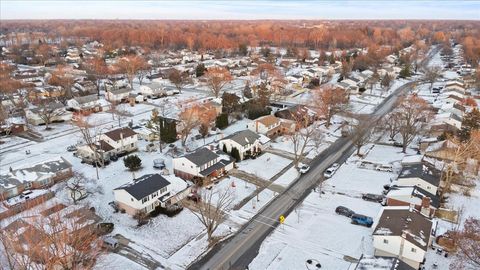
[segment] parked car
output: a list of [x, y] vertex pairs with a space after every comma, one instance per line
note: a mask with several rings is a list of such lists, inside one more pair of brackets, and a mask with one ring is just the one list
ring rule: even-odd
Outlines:
[[302, 174], [303, 174], [309, 171], [310, 167], [307, 165], [304, 164], [302, 165], [298, 168], [298, 171]]
[[351, 223], [356, 225], [360, 225], [368, 227], [371, 227], [373, 224], [373, 219], [370, 217], [368, 217], [363, 215], [357, 214], [355, 214], [351, 216]]
[[336, 213], [340, 215], [347, 216], [345, 217], [350, 217], [355, 214], [355, 212], [346, 207], [342, 206], [338, 206], [335, 210]]
[[393, 170], [393, 166], [390, 164], [381, 164], [376, 167], [376, 170], [381, 171], [388, 172], [392, 172]]
[[77, 150], [77, 147], [75, 145], [71, 145], [67, 147], [67, 151], [69, 152], [73, 152]]
[[157, 159], [153, 160], [153, 167], [157, 169], [164, 169], [165, 167], [165, 161], [162, 159]]
[[102, 247], [103, 247], [110, 250], [115, 250], [117, 249], [119, 244], [118, 245], [118, 240], [112, 237], [105, 237], [102, 242]]
[[115, 154], [114, 154], [110, 156], [110, 160], [113, 161], [117, 161], [118, 160], [118, 156]]
[[333, 165], [326, 170], [325, 169], [324, 176], [324, 177], [329, 178], [333, 176], [333, 175], [339, 167], [339, 164], [338, 163], [334, 163]]
[[403, 147], [403, 144], [400, 142], [394, 141], [393, 146], [398, 147]]
[[365, 194], [363, 194], [362, 197], [363, 200], [375, 202], [382, 203], [384, 199], [384, 197], [385, 196], [381, 195], [367, 193]]

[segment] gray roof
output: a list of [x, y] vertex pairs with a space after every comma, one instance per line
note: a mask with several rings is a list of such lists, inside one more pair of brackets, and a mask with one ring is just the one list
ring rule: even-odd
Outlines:
[[200, 166], [214, 160], [219, 157], [218, 155], [207, 148], [206, 147], [202, 147], [189, 154], [185, 155], [184, 157], [189, 160], [193, 163], [198, 166]]
[[407, 240], [418, 247], [426, 251], [428, 248], [432, 227], [432, 221], [415, 210], [405, 209], [394, 209], [384, 208], [381, 216], [374, 230], [373, 235], [400, 236]]
[[234, 133], [224, 138], [223, 140], [228, 139], [232, 140], [243, 146], [246, 145], [250, 144], [254, 142], [260, 138], [260, 135], [259, 135], [254, 132], [250, 130], [243, 130]]
[[75, 97], [74, 100], [78, 102], [79, 104], [83, 104], [91, 102], [98, 100], [98, 98], [97, 94], [95, 94], [91, 95], [83, 96], [79, 97]]
[[429, 167], [420, 163], [416, 164], [415, 164], [403, 166], [401, 173], [400, 171], [399, 179], [404, 178], [419, 178], [433, 185], [438, 187], [440, 183], [440, 177], [436, 171]]
[[171, 183], [159, 174], [148, 174], [136, 179], [134, 182], [128, 183], [117, 188], [114, 190], [124, 190], [134, 197], [135, 199], [140, 200], [149, 195], [169, 185]]

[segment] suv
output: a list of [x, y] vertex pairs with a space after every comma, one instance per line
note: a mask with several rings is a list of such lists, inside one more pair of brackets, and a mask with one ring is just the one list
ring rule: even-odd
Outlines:
[[348, 217], [352, 217], [355, 213], [355, 212], [346, 207], [342, 206], [338, 206], [335, 210], [336, 213], [340, 215], [342, 215]]
[[334, 163], [333, 165], [326, 170], [325, 169], [324, 176], [325, 178], [329, 178], [333, 176], [333, 175], [339, 167], [339, 164], [338, 163]]
[[356, 225], [360, 225], [368, 227], [371, 227], [373, 224], [373, 219], [370, 217], [365, 216], [363, 215], [357, 214], [353, 214], [351, 217], [351, 223]]
[[384, 197], [385, 196], [381, 195], [367, 193], [362, 195], [362, 199], [368, 201], [376, 202], [381, 203], [383, 202]]

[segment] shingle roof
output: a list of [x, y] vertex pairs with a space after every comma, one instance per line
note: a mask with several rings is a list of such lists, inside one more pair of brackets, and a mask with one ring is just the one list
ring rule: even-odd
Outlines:
[[406, 178], [413, 178], [415, 177], [420, 178], [429, 183], [433, 185], [438, 187], [440, 182], [440, 176], [431, 168], [420, 163], [420, 164], [405, 165], [402, 169], [399, 176], [399, 179]]
[[128, 183], [117, 188], [114, 190], [124, 190], [134, 197], [135, 199], [140, 200], [149, 195], [171, 184], [171, 183], [159, 174], [147, 174], [135, 180], [134, 182]]
[[243, 146], [246, 145], [250, 144], [254, 142], [258, 139], [260, 138], [260, 136], [252, 131], [250, 130], [243, 130], [234, 133], [224, 138], [225, 139], [223, 140], [228, 139], [232, 140]]
[[184, 157], [192, 162], [198, 166], [200, 166], [209, 162], [219, 157], [218, 155], [207, 148], [203, 147], [196, 150], [196, 151], [186, 155]]
[[428, 245], [432, 228], [432, 221], [415, 210], [409, 210], [407, 206], [406, 208], [384, 208], [381, 216], [374, 230], [373, 235], [400, 236], [424, 250], [428, 250]]
[[124, 138], [130, 137], [136, 135], [136, 134], [132, 129], [125, 127], [124, 128], [120, 128], [104, 133], [104, 135], [110, 138], [115, 141], [119, 141], [121, 138], [121, 134], [123, 135], [123, 139]]

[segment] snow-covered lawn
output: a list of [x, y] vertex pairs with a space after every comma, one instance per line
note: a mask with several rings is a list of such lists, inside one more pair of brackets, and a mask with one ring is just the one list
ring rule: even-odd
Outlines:
[[245, 222], [250, 219], [258, 212], [269, 202], [276, 196], [275, 192], [267, 188], [254, 197], [241, 208], [242, 209], [231, 211], [230, 216], [232, 220], [238, 222], [237, 218], [244, 219]]
[[250, 159], [242, 161], [237, 163], [239, 170], [255, 175], [265, 180], [269, 180], [278, 173], [293, 161], [290, 160], [271, 153], [265, 153], [255, 159]]
[[293, 167], [289, 169], [273, 183], [284, 187], [288, 187], [292, 182], [300, 176], [300, 174], [296, 168], [294, 167]]
[[346, 206], [357, 212], [375, 218], [380, 209], [380, 205], [341, 195], [328, 193], [320, 195], [313, 191], [297, 209], [287, 216], [285, 223], [279, 227], [263, 242], [258, 255], [248, 267], [253, 270], [268, 269], [306, 269], [305, 264], [308, 259], [316, 260], [322, 265], [322, 269], [348, 269], [351, 263], [344, 260], [344, 255], [359, 259], [362, 253], [373, 254], [371, 233], [373, 229], [351, 224], [350, 219], [335, 213], [335, 208], [340, 205]]
[[98, 259], [97, 263], [93, 269], [95, 270], [112, 269], [117, 269], [120, 265], [123, 269], [136, 270], [144, 270], [148, 269], [122, 256], [115, 253], [105, 253], [107, 254], [102, 254]]
[[[212, 191], [214, 193], [212, 196], [212, 201], [213, 205], [215, 205], [220, 195], [227, 190], [231, 195], [233, 199], [232, 203], [228, 209], [229, 210], [239, 203], [245, 198], [252, 194], [258, 187], [254, 185], [236, 177], [229, 176], [220, 180], [217, 184], [213, 186]], [[202, 192], [208, 192], [207, 190]]]

